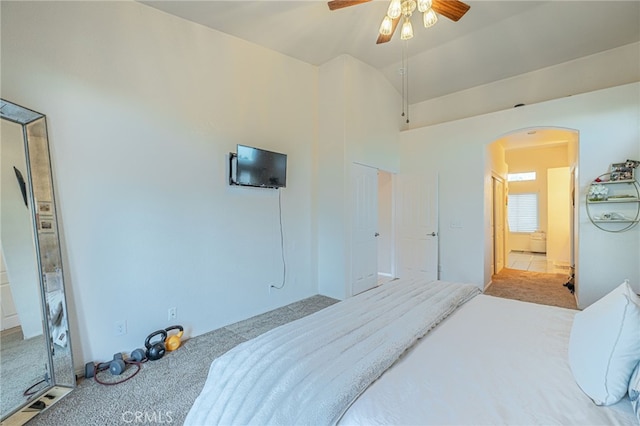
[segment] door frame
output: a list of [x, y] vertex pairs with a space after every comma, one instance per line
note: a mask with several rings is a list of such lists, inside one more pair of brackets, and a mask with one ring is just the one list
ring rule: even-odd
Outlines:
[[[349, 180], [349, 250], [348, 272], [347, 279], [348, 279], [347, 292], [348, 296], [354, 296], [353, 281], [353, 268], [355, 263], [353, 247], [354, 227], [353, 220], [354, 212], [352, 211], [353, 207], [355, 192], [353, 186], [353, 179], [352, 175], [354, 166], [363, 166], [377, 170], [378, 174], [381, 172], [388, 173], [391, 177], [391, 194], [390, 213], [391, 219], [390, 230], [391, 234], [389, 239], [391, 246], [390, 252], [391, 274], [390, 280], [397, 277], [397, 266], [396, 255], [397, 251], [396, 242], [396, 185], [397, 173], [383, 169], [362, 162], [352, 161], [349, 170], [350, 177]], [[376, 261], [379, 250], [376, 246]], [[379, 196], [379, 179], [377, 189]], [[380, 220], [378, 211], [378, 221]], [[375, 272], [378, 274], [379, 270]]]
[[[393, 279], [397, 277], [396, 250], [396, 211], [395, 207], [396, 199], [396, 190], [395, 190], [397, 179], [397, 174], [392, 172], [381, 169], [378, 169], [378, 176], [382, 173], [389, 175], [390, 179], [389, 189], [391, 193], [390, 196], [390, 200], [388, 208], [389, 219], [388, 230], [390, 234], [388, 237], [388, 241], [390, 246], [389, 253], [390, 258], [388, 260], [390, 264], [389, 280]], [[378, 217], [379, 225], [381, 220], [380, 217], [382, 211], [380, 205], [380, 197], [381, 193], [380, 188], [380, 180], [378, 180], [378, 202], [379, 206], [378, 211]], [[380, 265], [379, 264], [378, 269], [380, 275]], [[377, 246], [379, 251], [380, 242]]]
[[[571, 257], [574, 276], [575, 296], [577, 301], [579, 297], [579, 268], [578, 259], [580, 212], [576, 205], [579, 185], [580, 143], [580, 130], [566, 127], [550, 126], [539, 126], [513, 129], [495, 137], [485, 144], [485, 172], [484, 176], [485, 204], [485, 230], [490, 228], [488, 213], [491, 214], [487, 204], [493, 200], [489, 195], [493, 191], [488, 188], [493, 182], [488, 178], [493, 172], [490, 159], [489, 148], [492, 144], [501, 143], [512, 137], [524, 134], [532, 135], [547, 130], [560, 131], [568, 144], [569, 156], [569, 166], [572, 173], [572, 187], [573, 209], [571, 213], [571, 221], [572, 225], [570, 236], [572, 242]], [[491, 272], [493, 265], [488, 258], [489, 250], [493, 250], [492, 244], [493, 236], [486, 230], [484, 240], [485, 254], [484, 273], [485, 287], [491, 284]], [[541, 146], [544, 140], [540, 139], [532, 144], [528, 143], [529, 147]], [[505, 227], [508, 243], [508, 234]], [[523, 139], [522, 144], [527, 142]]]
[[[396, 173], [373, 166], [361, 162], [353, 161], [350, 168], [349, 205], [349, 260], [347, 293], [349, 297], [354, 295], [353, 281], [353, 269], [356, 261], [355, 256], [356, 254], [353, 249], [353, 241], [355, 229], [353, 221], [354, 217], [353, 207], [355, 192], [353, 185], [353, 166], [362, 166], [377, 170], [378, 175], [382, 172], [389, 174], [391, 178], [391, 183], [390, 188], [391, 192], [390, 213], [390, 234], [389, 242], [391, 245], [390, 251], [391, 275], [390, 280], [397, 277], [396, 250], [396, 216], [395, 203]], [[377, 264], [379, 250], [378, 245], [376, 245], [375, 255]], [[379, 185], [379, 180], [378, 178], [376, 188], [378, 199], [380, 190]], [[379, 271], [379, 266], [376, 272], [376, 287], [380, 281], [377, 279]], [[378, 229], [380, 219], [379, 204], [378, 202]]]
[[[503, 268], [506, 267], [507, 252], [506, 247], [506, 234], [505, 230], [506, 222], [506, 204], [503, 202], [497, 205], [496, 194], [496, 184], [501, 184], [503, 188], [503, 201], [506, 196], [506, 181], [502, 177], [495, 173], [492, 173], [491, 179], [492, 185], [491, 193], [492, 201], [492, 213], [491, 217], [492, 235], [492, 261], [493, 275], [501, 271], [498, 270], [497, 253], [497, 242], [500, 237], [502, 240], [502, 264]], [[498, 235], [498, 232], [496, 228], [497, 216], [496, 206], [499, 205], [502, 209], [502, 235]]]

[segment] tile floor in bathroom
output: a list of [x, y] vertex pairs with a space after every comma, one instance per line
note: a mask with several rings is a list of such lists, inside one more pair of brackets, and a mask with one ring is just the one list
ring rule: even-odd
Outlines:
[[511, 251], [508, 256], [507, 267], [511, 269], [525, 270], [537, 272], [569, 274], [569, 265], [555, 265], [552, 261], [548, 261], [545, 253], [537, 253], [521, 251]]

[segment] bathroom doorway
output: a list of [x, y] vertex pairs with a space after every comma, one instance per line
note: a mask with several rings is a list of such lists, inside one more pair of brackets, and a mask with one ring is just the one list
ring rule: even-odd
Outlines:
[[[553, 128], [530, 128], [512, 132], [493, 142], [488, 148], [492, 168], [491, 190], [486, 192], [491, 193], [492, 263], [494, 276], [504, 271], [526, 271], [538, 274], [536, 279], [545, 280], [545, 274], [555, 274], [558, 281], [575, 286], [574, 274], [575, 262], [575, 209], [574, 192], [578, 162], [578, 133], [572, 130]], [[572, 290], [567, 286], [566, 291]]]

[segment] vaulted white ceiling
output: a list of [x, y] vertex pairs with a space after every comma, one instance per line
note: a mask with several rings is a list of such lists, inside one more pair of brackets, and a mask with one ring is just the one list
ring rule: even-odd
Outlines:
[[[415, 103], [550, 66], [617, 47], [640, 41], [640, 1], [560, 1], [521, 1], [517, 0], [489, 1], [466, 0], [471, 8], [461, 20], [455, 23], [443, 17], [430, 29], [422, 28], [417, 15], [413, 18], [415, 37], [408, 42], [410, 83], [409, 103]], [[328, 10], [326, 1], [277, 1], [273, 0], [251, 1], [181, 1], [149, 0], [142, 3], [180, 17], [257, 44], [311, 64], [319, 65], [342, 54], [348, 54], [380, 70], [397, 89], [401, 91], [401, 54], [403, 45], [397, 32], [389, 43], [376, 45], [377, 31], [388, 4], [387, 0], [375, 1], [335, 11]]]

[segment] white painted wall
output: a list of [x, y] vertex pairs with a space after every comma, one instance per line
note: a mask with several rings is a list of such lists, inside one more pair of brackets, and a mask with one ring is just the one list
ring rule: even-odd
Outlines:
[[418, 128], [449, 121], [480, 115], [512, 108], [515, 104], [524, 103], [530, 105], [564, 96], [571, 96], [596, 90], [640, 81], [640, 42], [627, 45], [531, 72], [479, 86], [416, 104], [410, 105], [411, 117], [409, 128]]
[[[2, 2], [2, 97], [47, 114], [64, 254], [76, 369], [88, 361], [110, 359], [114, 352], [140, 348], [149, 332], [168, 326], [167, 309], [175, 306], [187, 336], [193, 336], [317, 293], [313, 208], [313, 158], [316, 140], [317, 68], [134, 2]], [[288, 187], [281, 192], [288, 281], [283, 290], [268, 292], [268, 285], [282, 281], [277, 191], [227, 186], [227, 156], [239, 142], [288, 154]], [[127, 320], [128, 333], [115, 338], [114, 321]]]
[[[577, 278], [579, 283], [578, 304], [583, 309], [628, 277], [636, 290], [640, 290], [640, 269], [637, 260], [640, 255], [639, 226], [626, 233], [616, 234], [604, 233], [593, 226], [586, 217], [585, 198], [591, 179], [607, 170], [610, 163], [629, 158], [640, 158], [640, 82], [625, 85], [522, 107], [406, 131], [401, 134], [401, 168], [404, 173], [428, 168], [440, 173], [440, 248], [442, 268], [441, 278], [445, 280], [473, 282], [482, 288], [490, 279], [490, 262], [484, 258], [491, 248], [491, 239], [484, 184], [489, 181], [490, 167], [484, 167], [487, 144], [514, 130], [532, 127], [555, 127], [579, 130], [579, 204]], [[449, 224], [458, 220], [464, 227], [454, 229]]]
[[318, 290], [320, 294], [341, 299], [346, 298], [346, 286], [348, 281], [346, 252], [348, 237], [348, 228], [346, 223], [348, 212], [346, 208], [348, 204], [346, 182], [350, 181], [347, 171], [347, 157], [345, 140], [346, 100], [345, 57], [339, 57], [321, 66], [319, 72], [319, 90], [318, 123], [327, 123], [318, 125], [318, 141], [314, 164], [316, 192], [315, 208], [317, 219], [317, 258]]
[[396, 173], [399, 167], [398, 144], [400, 113], [397, 108], [400, 103], [399, 95], [382, 75], [367, 65], [347, 55], [343, 55], [319, 67], [318, 144], [316, 160], [317, 184], [318, 286], [319, 293], [341, 299], [351, 296], [349, 283], [351, 259], [350, 237], [351, 233], [351, 178], [350, 173], [353, 162]]

